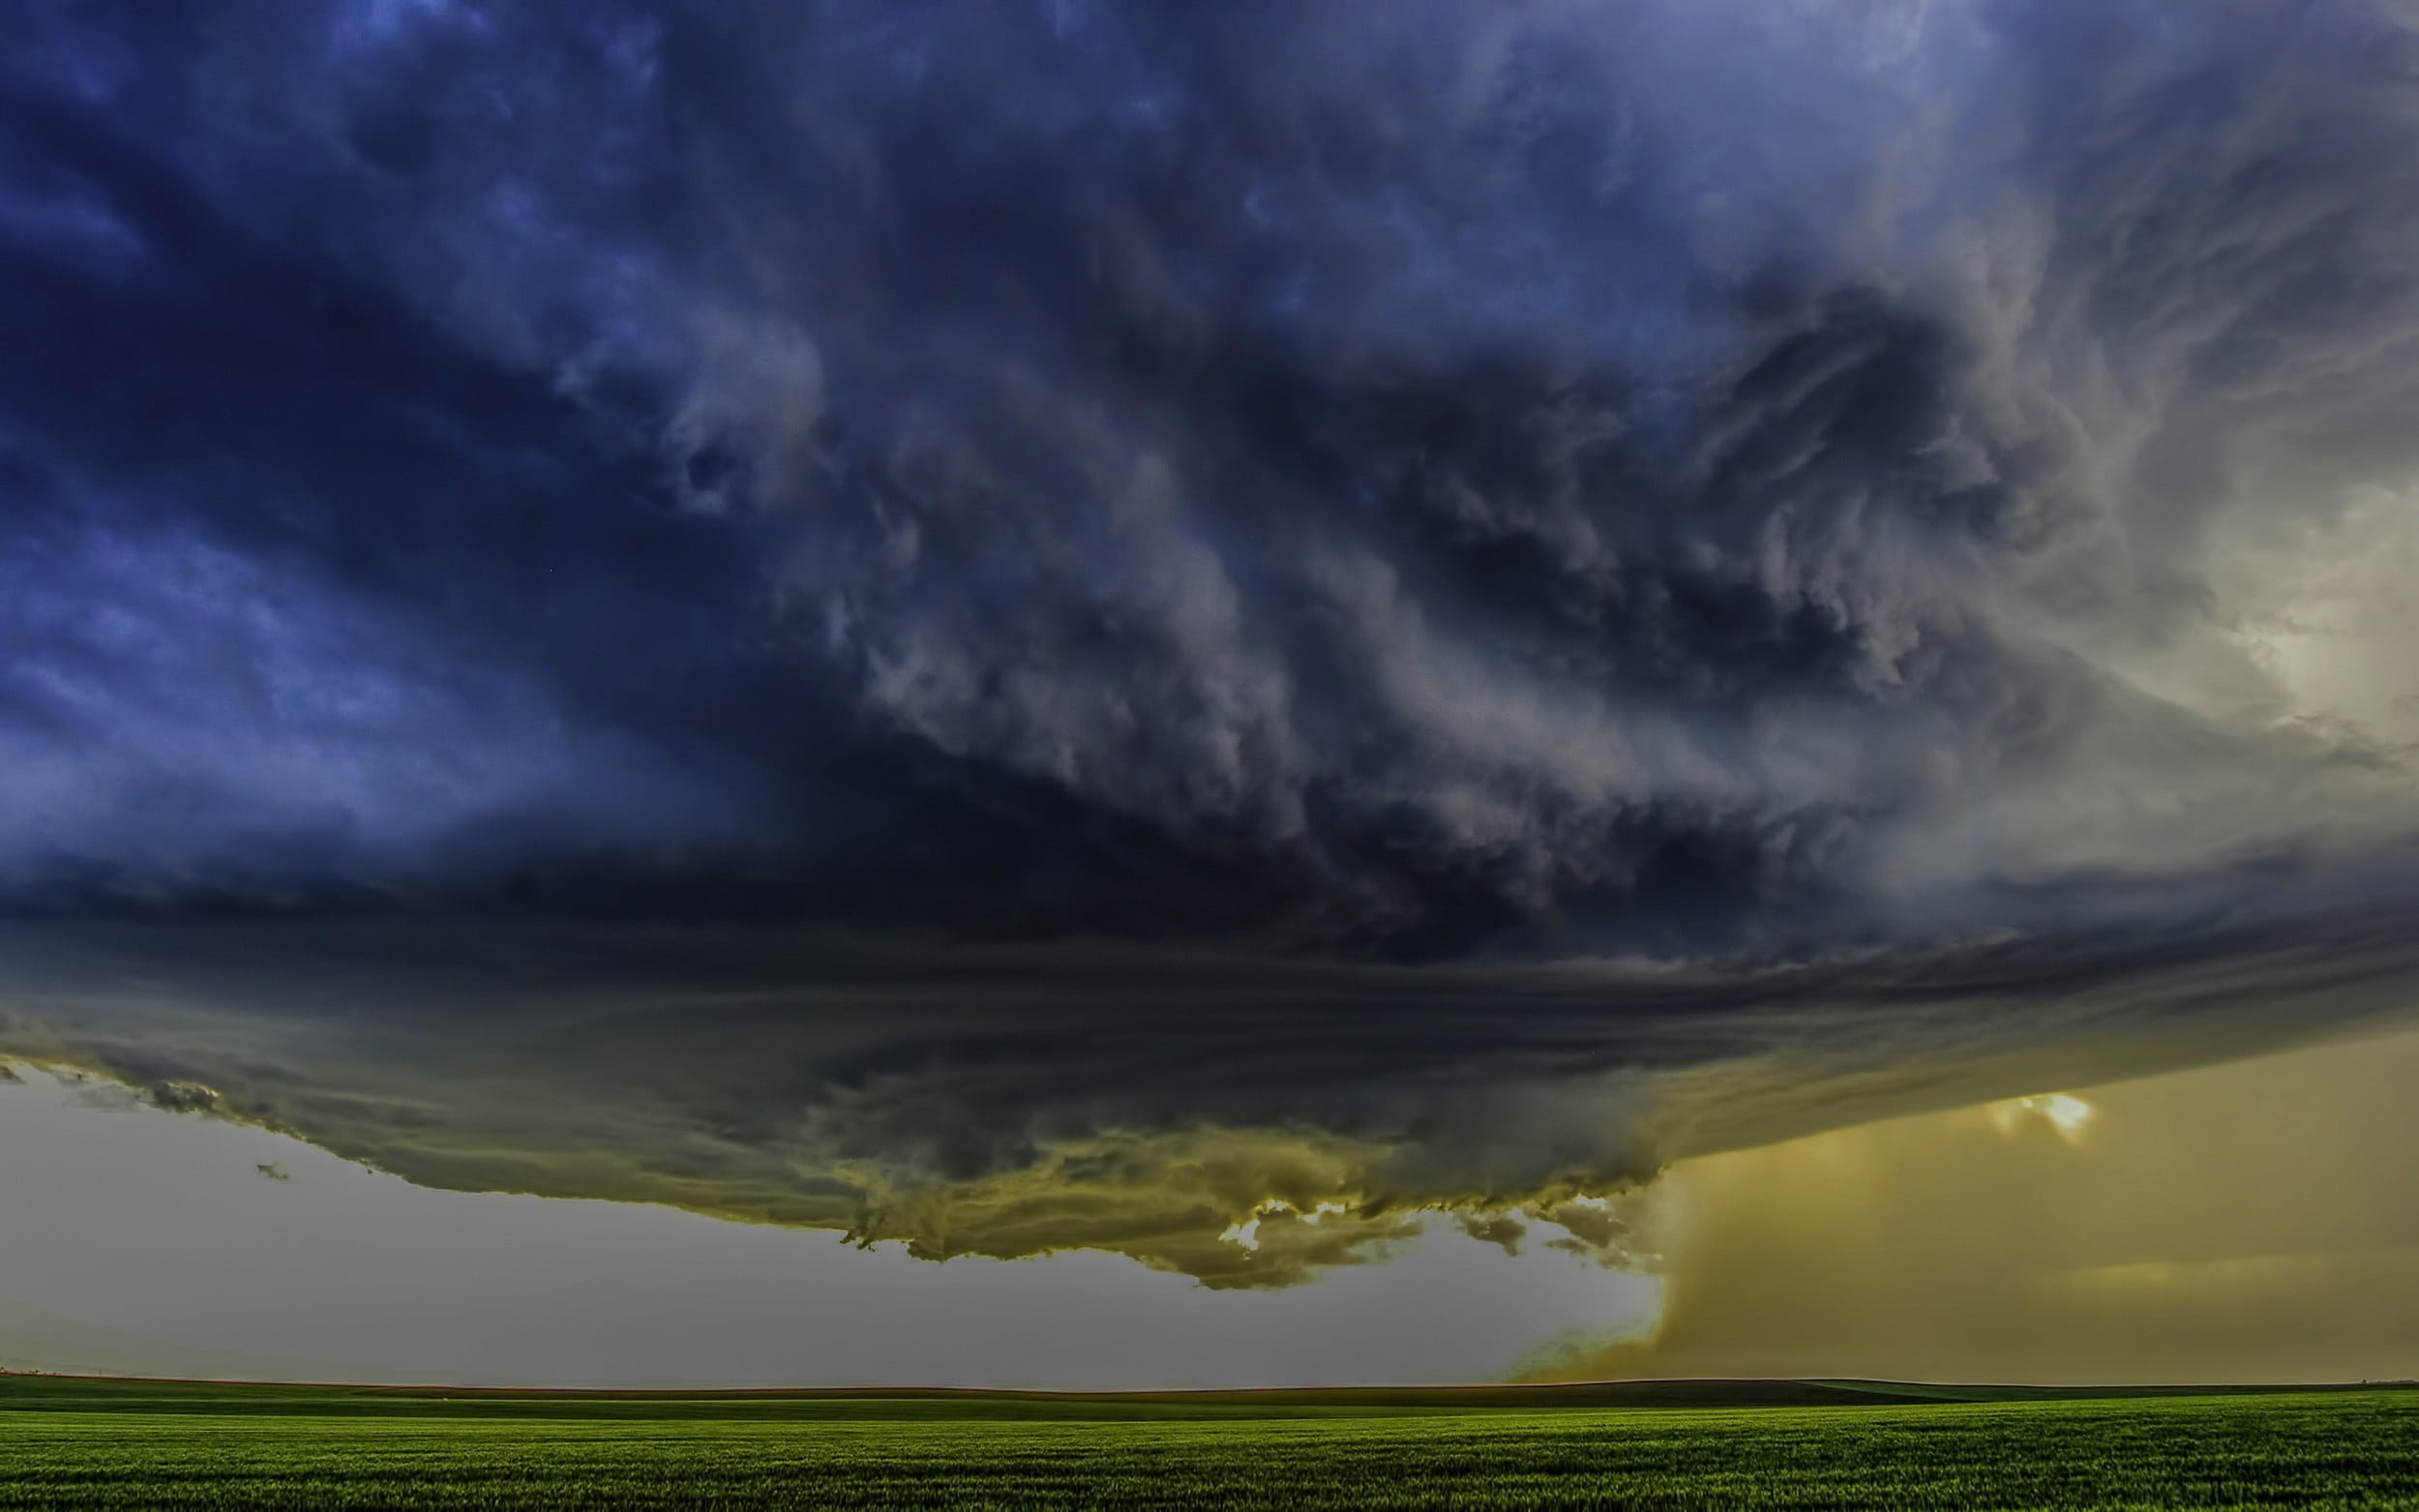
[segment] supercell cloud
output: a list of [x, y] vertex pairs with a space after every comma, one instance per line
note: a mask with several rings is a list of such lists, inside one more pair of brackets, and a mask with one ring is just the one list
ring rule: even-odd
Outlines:
[[31, 0], [0, 26], [0, 1053], [107, 1070], [170, 1104], [271, 1124], [427, 1183], [670, 1202], [960, 1254], [1104, 1246], [1222, 1285], [1274, 1284], [1378, 1252], [1434, 1209], [1501, 1236], [1528, 1214], [1617, 1250], [1602, 1196], [1678, 1157], [1891, 1112], [2239, 1054], [2399, 1013], [2419, 982], [2419, 13], [2388, 0], [1226, 5], [90, 4]]

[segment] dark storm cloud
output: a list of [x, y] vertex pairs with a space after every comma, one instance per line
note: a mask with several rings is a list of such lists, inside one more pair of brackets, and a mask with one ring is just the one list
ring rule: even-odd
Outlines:
[[277, 1124], [426, 1181], [655, 1200], [994, 1253], [1096, 1242], [1210, 1276], [1277, 1279], [1381, 1240], [1415, 1207], [1547, 1211], [1682, 1154], [1912, 1105], [2273, 1044], [2396, 1008], [2410, 978], [2394, 926], [2419, 883], [2391, 647], [2320, 687], [2275, 649], [2308, 628], [2419, 459], [2419, 179], [2410, 17], [2380, 4], [1586, 5], [648, 7], [360, 0], [324, 6], [29, 4], [0, 63], [0, 895], [24, 946], [0, 1049], [105, 1068], [161, 1097]]
[[1329, 964], [1127, 948], [1008, 945], [935, 952], [726, 929], [262, 922], [14, 928], [1, 1044], [41, 1063], [93, 1067], [163, 1107], [256, 1121], [430, 1185], [667, 1202], [744, 1220], [825, 1227], [940, 1256], [1105, 1246], [1223, 1285], [1280, 1284], [1411, 1234], [1420, 1210], [1455, 1210], [1501, 1238], [1542, 1217], [1617, 1258], [1627, 1235], [1591, 1199], [1650, 1176], [1669, 1159], [1769, 1141], [1845, 1122], [2244, 1053], [2374, 1025], [2402, 1007], [2419, 954], [2404, 913], [2368, 911], [2324, 921], [1961, 950], [1753, 971], [1578, 961], [1534, 966]]

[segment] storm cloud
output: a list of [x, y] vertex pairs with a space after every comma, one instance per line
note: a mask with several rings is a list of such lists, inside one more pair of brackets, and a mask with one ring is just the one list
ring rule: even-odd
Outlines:
[[987, 1255], [1096, 1245], [1226, 1284], [1265, 1284], [1381, 1251], [1427, 1210], [1547, 1218], [1617, 1251], [1592, 1201], [1671, 1160], [1884, 1114], [2208, 1060], [2381, 1023], [2412, 993], [2419, 553], [2419, 19], [2401, 4], [1877, 0], [1852, 4], [486, 6], [461, 1], [33, 4], [0, 24], [0, 907], [9, 922], [0, 1053], [105, 1071], [172, 1105], [267, 1123], [430, 1184], [642, 1200]]

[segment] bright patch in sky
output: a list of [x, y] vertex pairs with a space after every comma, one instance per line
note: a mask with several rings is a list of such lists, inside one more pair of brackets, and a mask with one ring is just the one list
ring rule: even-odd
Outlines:
[[1992, 1107], [1992, 1115], [2003, 1132], [2012, 1132], [2024, 1118], [2037, 1117], [2046, 1121], [2063, 1136], [2071, 1140], [2078, 1138], [2097, 1113], [2094, 1106], [2066, 1092], [2031, 1095], [2005, 1101]]

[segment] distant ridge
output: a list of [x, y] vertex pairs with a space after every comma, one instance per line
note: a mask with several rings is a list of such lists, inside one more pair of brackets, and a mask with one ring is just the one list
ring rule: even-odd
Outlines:
[[2414, 1381], [2307, 1384], [2159, 1384], [2063, 1386], [1919, 1382], [1847, 1379], [1688, 1379], [1494, 1385], [1291, 1387], [1208, 1390], [1080, 1391], [904, 1386], [610, 1389], [218, 1381], [0, 1372], [0, 1410], [39, 1410], [373, 1415], [827, 1419], [915, 1417], [1107, 1418], [1305, 1416], [1596, 1408], [1837, 1407], [2414, 1389]]

